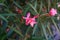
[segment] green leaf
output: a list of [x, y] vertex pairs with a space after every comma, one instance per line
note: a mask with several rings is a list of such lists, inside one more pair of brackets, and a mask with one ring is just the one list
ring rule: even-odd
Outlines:
[[42, 37], [32, 37], [32, 40], [46, 40]]
[[22, 15], [26, 15], [26, 14], [30, 8], [30, 6], [28, 6], [28, 3], [23, 11], [24, 14]]
[[34, 27], [32, 35], [34, 35], [36, 33], [37, 25], [37, 23]]
[[47, 26], [48, 30], [51, 36], [52, 36], [52, 32], [50, 28], [49, 22], [48, 21]]
[[37, 0], [36, 0], [34, 4], [34, 7], [36, 10], [37, 6]]
[[41, 23], [42, 29], [44, 34], [46, 38], [46, 40], [48, 40], [48, 39], [45, 27], [44, 26], [42, 23], [41, 21]]
[[14, 13], [10, 14], [4, 13], [6, 14], [0, 14], [0, 15], [5, 16], [16, 16], [18, 14], [12, 14]]
[[51, 19], [58, 32], [60, 33], [59, 29], [58, 29], [57, 25], [52, 17]]
[[51, 6], [50, 0], [48, 0], [48, 12], [50, 10], [50, 6]]
[[26, 35], [29, 31], [31, 27], [29, 26], [25, 34]]
[[8, 26], [10, 28], [22, 37], [23, 37], [23, 35], [20, 31], [15, 28], [14, 28], [11, 26], [12, 27]]
[[19, 4], [14, 1], [13, 2], [14, 4], [21, 9], [23, 9]]
[[41, 0], [41, 2], [39, 10], [39, 14], [41, 12], [43, 4]]
[[0, 14], [0, 18], [6, 21], [7, 22], [9, 21], [4, 17], [1, 15]]
[[33, 5], [29, 3], [29, 7], [30, 5], [36, 13], [37, 14], [38, 14], [37, 10], [33, 7]]
[[25, 36], [24, 40], [27, 40], [26, 34], [27, 35], [31, 27], [29, 26], [25, 34]]

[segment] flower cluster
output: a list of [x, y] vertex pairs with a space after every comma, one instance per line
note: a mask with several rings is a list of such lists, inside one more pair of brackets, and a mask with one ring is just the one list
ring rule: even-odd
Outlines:
[[[27, 15], [27, 17], [24, 17], [22, 18], [26, 20], [26, 23], [24, 24], [29, 25], [30, 23], [31, 27], [35, 26], [33, 25], [37, 23], [35, 20], [36, 17], [37, 19], [37, 16], [34, 16], [32, 19], [30, 16], [30, 12], [28, 12]], [[55, 16], [57, 14], [57, 10], [53, 8], [52, 7], [50, 11], [49, 12], [50, 17], [51, 16]]]

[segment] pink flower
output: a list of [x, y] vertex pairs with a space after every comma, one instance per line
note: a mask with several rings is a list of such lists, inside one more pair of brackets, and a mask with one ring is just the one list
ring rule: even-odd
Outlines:
[[50, 13], [49, 11], [50, 16], [55, 16], [57, 14], [57, 10], [53, 8], [51, 8]]
[[32, 19], [30, 16], [30, 12], [29, 14], [28, 12], [27, 17], [24, 17], [22, 18], [26, 20], [26, 25], [29, 25], [30, 23], [31, 27], [35, 26], [33, 25], [37, 23], [35, 20], [35, 15]]
[[58, 4], [58, 7], [60, 7], [60, 4]]
[[58, 9], [60, 6], [60, 2], [58, 4], [57, 2], [58, 5]]

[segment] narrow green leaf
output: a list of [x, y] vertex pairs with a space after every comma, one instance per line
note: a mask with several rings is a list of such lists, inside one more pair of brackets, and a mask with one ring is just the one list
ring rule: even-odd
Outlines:
[[29, 26], [25, 34], [26, 35], [29, 31], [31, 27]]
[[33, 9], [36, 13], [37, 14], [38, 14], [37, 10], [33, 7], [33, 5], [29, 3], [29, 4]]
[[14, 1], [12, 2], [18, 7], [22, 9], [23, 9], [19, 4]]
[[47, 26], [47, 27], [51, 36], [52, 36], [52, 33], [50, 27], [49, 29], [50, 26], [48, 21]]
[[41, 0], [41, 2], [39, 10], [39, 14], [41, 12], [43, 4]]
[[50, 4], [51, 6], [50, 0], [48, 0], [48, 12], [50, 9]]
[[43, 24], [41, 22], [42, 29], [44, 34], [46, 38], [46, 40], [48, 40], [48, 39], [47, 35], [46, 30]]
[[[26, 30], [25, 36], [27, 35], [31, 27], [28, 27], [27, 32]], [[27, 40], [27, 37], [24, 38], [24, 40]]]
[[32, 39], [37, 40], [45, 40], [45, 38], [41, 37], [32, 37]]
[[36, 10], [37, 6], [37, 0], [36, 0], [34, 4], [34, 7]]
[[0, 18], [6, 21], [7, 22], [9, 21], [4, 17], [1, 15], [0, 14]]
[[23, 34], [19, 31], [12, 27], [8, 26], [10, 28], [17, 33], [22, 37], [23, 37]]
[[30, 8], [30, 5], [29, 7], [27, 3], [25, 10], [24, 8], [23, 12], [24, 10], [23, 14], [24, 13], [23, 15], [27, 15], [26, 14]]
[[37, 27], [37, 23], [34, 27], [32, 35], [34, 35], [34, 32], [35, 34]]
[[0, 15], [5, 16], [14, 16], [18, 14], [9, 14], [5, 13], [7, 14], [0, 14]]
[[58, 32], [60, 33], [59, 29], [58, 29], [57, 25], [52, 17], [51, 19]]

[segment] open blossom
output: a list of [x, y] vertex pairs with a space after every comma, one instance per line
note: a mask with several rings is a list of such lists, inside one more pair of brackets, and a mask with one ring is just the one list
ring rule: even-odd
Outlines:
[[30, 12], [29, 14], [28, 12], [27, 17], [24, 17], [22, 18], [26, 20], [26, 25], [29, 25], [30, 23], [31, 27], [35, 26], [33, 25], [37, 23], [35, 20], [35, 15], [32, 19], [30, 16]]
[[52, 7], [50, 11], [49, 12], [50, 17], [51, 16], [55, 16], [57, 14], [57, 10], [53, 8]]

